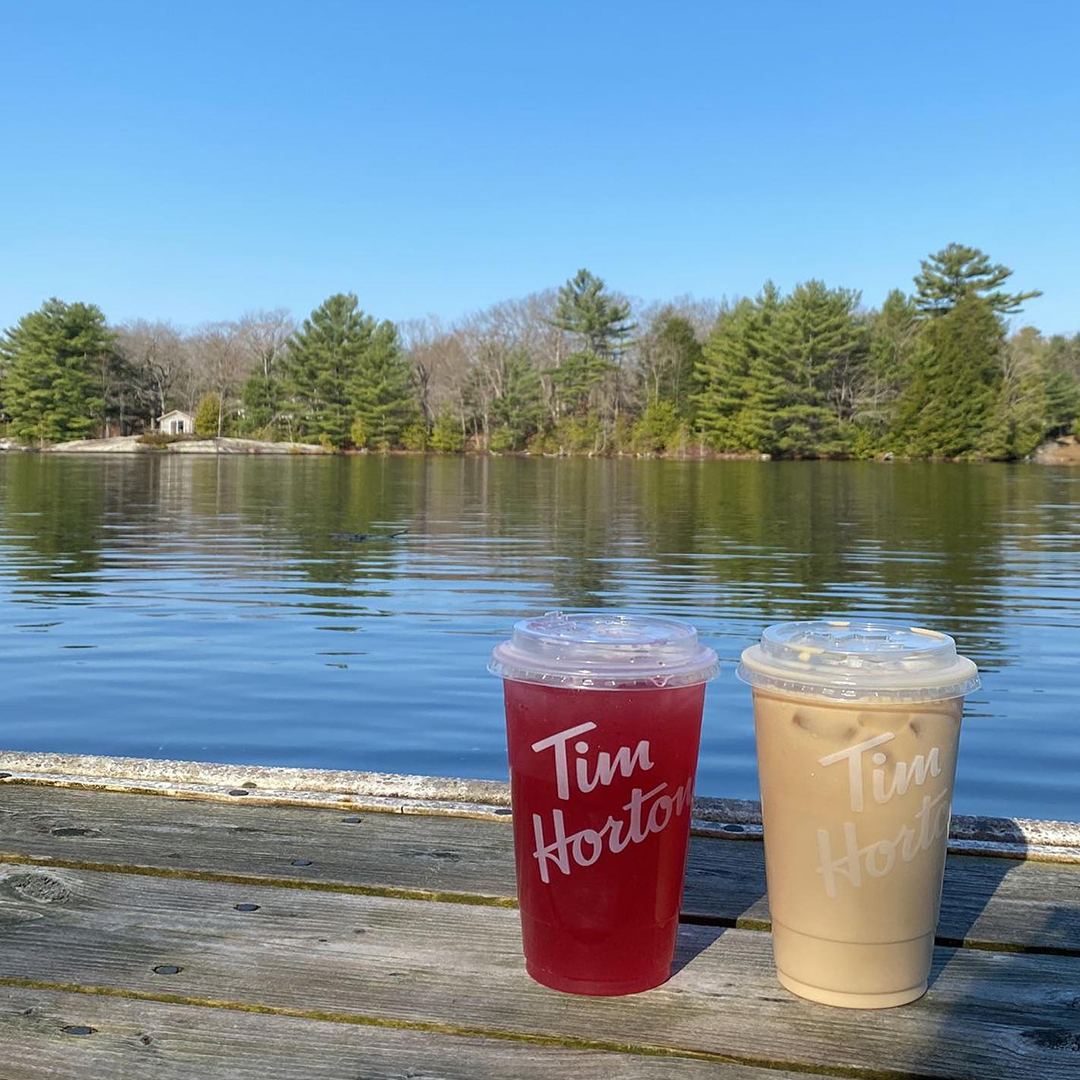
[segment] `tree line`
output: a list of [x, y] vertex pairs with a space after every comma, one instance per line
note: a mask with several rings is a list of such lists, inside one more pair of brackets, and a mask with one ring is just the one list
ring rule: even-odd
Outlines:
[[137, 320], [112, 327], [96, 305], [49, 300], [0, 336], [0, 425], [30, 444], [147, 431], [172, 407], [194, 413], [198, 434], [312, 441], [336, 448], [596, 454], [755, 454], [781, 457], [870, 456], [1012, 459], [1024, 457], [1047, 437], [1078, 431], [1080, 412], [1080, 334], [1045, 336], [1029, 325], [1008, 333], [1008, 322], [1037, 291], [1008, 292], [1011, 271], [975, 248], [952, 243], [921, 262], [912, 293], [893, 289], [879, 309], [864, 308], [859, 291], [807, 280], [785, 294], [768, 282], [756, 297], [717, 302], [683, 298], [668, 303], [636, 304], [584, 269], [558, 288], [499, 304], [447, 325], [435, 318], [392, 324], [362, 311], [354, 294], [332, 295], [299, 324], [284, 310], [258, 312], [184, 332], [167, 322]]

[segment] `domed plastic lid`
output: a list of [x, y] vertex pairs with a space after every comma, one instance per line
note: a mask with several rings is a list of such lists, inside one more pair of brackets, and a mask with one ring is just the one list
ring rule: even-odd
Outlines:
[[700, 643], [695, 627], [673, 618], [605, 611], [573, 613], [556, 611], [515, 624], [512, 637], [494, 648], [488, 670], [509, 680], [578, 689], [650, 689], [685, 686], [706, 682], [718, 675], [719, 665], [715, 651]]
[[908, 702], [938, 700], [966, 695], [980, 685], [975, 663], [957, 654], [954, 639], [937, 631], [895, 624], [842, 620], [823, 620], [776, 624], [765, 629], [759, 643], [743, 651], [737, 677], [753, 686], [796, 695], [836, 699]]

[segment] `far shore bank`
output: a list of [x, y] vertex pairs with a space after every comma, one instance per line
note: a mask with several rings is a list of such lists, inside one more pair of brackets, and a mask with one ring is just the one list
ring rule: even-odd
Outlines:
[[[446, 454], [430, 450], [341, 450], [310, 443], [269, 441], [232, 437], [159, 437], [154, 434], [76, 440], [45, 446], [29, 446], [10, 438], [0, 438], [0, 452], [97, 455], [104, 454], [158, 454], [340, 456], [384, 453], [390, 456], [457, 456], [593, 458], [652, 459], [687, 461], [718, 460], [767, 462], [775, 459], [769, 454], [723, 453], [696, 446], [683, 453], [646, 454], [610, 453], [603, 454], [577, 453], [535, 455], [525, 451], [491, 451], [468, 449], [456, 454]], [[1045, 442], [1024, 462], [1051, 465], [1080, 465], [1080, 439], [1073, 436], [1063, 436]], [[894, 462], [929, 461], [977, 464], [991, 459], [909, 458], [888, 453], [871, 458], [837, 457], [822, 460], [871, 460], [884, 463]]]

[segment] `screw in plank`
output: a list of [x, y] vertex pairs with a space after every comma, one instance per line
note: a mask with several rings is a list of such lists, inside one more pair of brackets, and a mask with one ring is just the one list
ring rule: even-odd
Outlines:
[[313, 865], [313, 861], [309, 859], [299, 858], [291, 861], [291, 865], [300, 867]]
[[62, 1032], [69, 1035], [82, 1036], [88, 1036], [96, 1032], [94, 1028], [82, 1025], [69, 1025], [62, 1028]]
[[241, 903], [235, 905], [235, 910], [242, 912], [251, 912], [259, 910], [260, 905], [251, 903]]
[[508, 815], [512, 812], [510, 808], [498, 808], [493, 812], [497, 815], [501, 816]]
[[6, 779], [11, 777], [13, 775], [9, 772], [0, 772], [0, 779]]
[[722, 826], [722, 831], [733, 833], [741, 833], [745, 832], [744, 826], [736, 824], [726, 824]]
[[342, 819], [342, 823], [351, 824], [357, 824], [362, 822], [362, 817], [356, 816], [351, 816]]
[[233, 789], [228, 792], [229, 795], [239, 797], [248, 795], [249, 793], [248, 789], [236, 788], [238, 789]]
[[154, 973], [162, 975], [174, 975], [180, 973], [182, 969], [181, 967], [173, 965], [158, 965], [153, 968]]

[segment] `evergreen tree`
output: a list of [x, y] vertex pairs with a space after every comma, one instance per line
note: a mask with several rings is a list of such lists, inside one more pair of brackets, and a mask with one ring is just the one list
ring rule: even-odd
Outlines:
[[558, 290], [555, 309], [551, 324], [565, 331], [579, 335], [584, 339], [585, 350], [604, 360], [616, 359], [635, 327], [630, 321], [630, 303], [607, 292], [604, 281], [582, 268], [578, 273]]
[[1070, 338], [1063, 335], [1055, 335], [1047, 342], [1040, 358], [1044, 387], [1047, 435], [1058, 436], [1072, 431], [1080, 418], [1080, 333]]
[[335, 294], [314, 311], [290, 341], [285, 365], [288, 386], [296, 403], [298, 424], [301, 434], [317, 436], [340, 448], [349, 440], [353, 419], [360, 419], [369, 442], [389, 446], [409, 418], [409, 372], [398, 345], [395, 331], [391, 323], [378, 323], [359, 309], [355, 294]]
[[446, 407], [438, 413], [434, 423], [430, 443], [433, 450], [445, 453], [460, 453], [464, 446], [465, 436], [460, 424]]
[[113, 335], [107, 327], [104, 315], [96, 305], [79, 303], [68, 304], [54, 298], [23, 318], [0, 339], [0, 355], [5, 372], [3, 401], [14, 435], [26, 440], [56, 442], [90, 435], [97, 420], [101, 418], [105, 403], [102, 371], [111, 365]]
[[914, 279], [917, 295], [916, 304], [921, 314], [929, 316], [941, 316], [950, 312], [964, 296], [974, 295], [984, 300], [992, 311], [1002, 315], [1019, 313], [1023, 301], [1042, 295], [1038, 290], [1012, 294], [1002, 291], [1000, 287], [1012, 275], [1012, 271], [1000, 264], [991, 264], [987, 255], [978, 249], [955, 243], [950, 244], [920, 263], [921, 271]]
[[564, 410], [572, 415], [580, 415], [587, 410], [593, 393], [615, 369], [615, 364], [588, 349], [569, 354], [552, 374], [552, 381]]
[[252, 373], [244, 382], [241, 394], [244, 411], [244, 429], [249, 432], [261, 431], [272, 426], [279, 415], [283, 398], [283, 389], [281, 380], [274, 375], [268, 376], [259, 370]]
[[366, 339], [358, 354], [355, 370], [348, 386], [352, 414], [363, 426], [367, 444], [383, 450], [395, 445], [404, 429], [417, 418], [419, 410], [414, 395], [409, 364], [402, 352], [394, 325], [387, 321], [377, 324], [368, 316], [365, 321]]
[[538, 428], [544, 413], [539, 372], [534, 368], [527, 353], [517, 348], [509, 353], [502, 364], [501, 381], [501, 394], [494, 400], [492, 410], [495, 421], [503, 428], [504, 448], [514, 450], [522, 449], [530, 437]]
[[853, 412], [855, 388], [862, 374], [866, 353], [865, 327], [856, 315], [860, 294], [852, 289], [828, 289], [821, 281], [813, 280], [798, 286], [779, 308], [775, 330], [775, 347], [779, 364], [774, 366], [780, 398], [772, 417], [775, 435], [773, 451], [792, 456], [838, 453], [841, 448], [839, 424]]
[[696, 372], [698, 391], [694, 398], [699, 432], [709, 445], [722, 452], [774, 452], [775, 434], [772, 418], [781, 401], [783, 379], [777, 357], [776, 324], [782, 300], [774, 284], [768, 281], [756, 300], [744, 299], [722, 317], [703, 348]]
[[199, 400], [194, 417], [194, 425], [195, 433], [200, 436], [210, 438], [223, 434], [223, 417], [224, 405], [220, 394], [213, 392], [205, 395]]
[[949, 313], [933, 320], [920, 336], [898, 418], [897, 438], [901, 449], [917, 457], [949, 457], [968, 456], [985, 449], [993, 434], [992, 429], [1001, 383], [999, 354], [1002, 344], [1002, 327], [990, 303], [973, 294], [965, 295]]
[[680, 415], [688, 419], [692, 418], [695, 371], [702, 358], [702, 346], [691, 323], [670, 306], [661, 310], [653, 320], [647, 333], [637, 342], [638, 366], [643, 379], [646, 403], [653, 404], [661, 401], [671, 403]]

